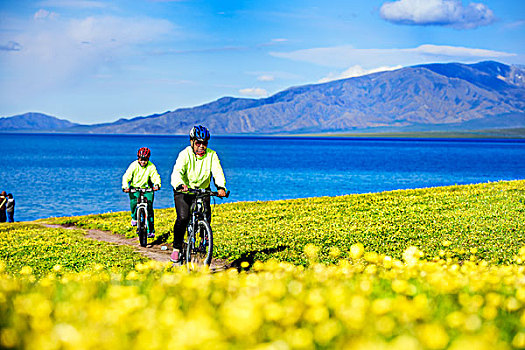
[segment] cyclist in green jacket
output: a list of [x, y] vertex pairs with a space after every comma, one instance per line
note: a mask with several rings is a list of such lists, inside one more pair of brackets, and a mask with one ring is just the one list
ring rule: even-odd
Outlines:
[[[154, 191], [159, 190], [161, 185], [161, 179], [154, 164], [149, 161], [151, 152], [147, 147], [143, 147], [138, 150], [137, 155], [138, 159], [130, 164], [122, 178], [122, 188], [124, 192], [129, 193], [131, 213], [131, 225], [136, 227], [136, 211], [139, 194], [138, 192], [130, 193], [130, 186], [136, 188], [148, 188], [153, 187]], [[155, 233], [154, 226], [154, 213], [153, 208], [154, 192], [146, 192], [144, 195], [148, 201], [148, 205], [147, 209], [148, 213], [148, 226], [149, 228], [148, 237], [153, 238]]]
[[[174, 190], [174, 198], [177, 217], [174, 227], [173, 252], [170, 258], [173, 262], [179, 262], [179, 251], [182, 247], [182, 243], [185, 231], [190, 218], [190, 209], [193, 196], [176, 191], [186, 192], [188, 188], [199, 189], [209, 189], [213, 178], [219, 197], [226, 197], [226, 180], [217, 153], [211, 149], [207, 148], [210, 137], [210, 133], [206, 127], [200, 125], [194, 126], [190, 132], [190, 145], [180, 152], [173, 168], [171, 179], [171, 184]], [[206, 211], [208, 214], [208, 222], [211, 222], [211, 213], [210, 202], [209, 198], [205, 201]]]

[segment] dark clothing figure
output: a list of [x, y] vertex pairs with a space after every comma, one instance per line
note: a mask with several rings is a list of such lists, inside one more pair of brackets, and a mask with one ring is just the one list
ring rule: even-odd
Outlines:
[[7, 221], [6, 211], [7, 201], [7, 195], [5, 191], [2, 191], [0, 194], [0, 223], [3, 223]]
[[15, 201], [12, 194], [10, 192], [7, 197], [6, 209], [7, 217], [7, 221], [13, 224], [14, 220]]
[[[177, 216], [176, 221], [174, 225], [174, 239], [173, 246], [177, 249], [181, 249], [185, 231], [190, 219], [190, 212], [192, 201], [195, 197], [195, 196], [188, 194], [174, 193], [174, 198]], [[211, 223], [211, 213], [210, 198], [208, 197], [203, 199], [207, 218], [208, 222]]]

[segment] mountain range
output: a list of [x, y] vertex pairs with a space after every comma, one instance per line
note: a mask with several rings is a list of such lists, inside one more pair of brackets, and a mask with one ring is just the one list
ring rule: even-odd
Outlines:
[[448, 63], [419, 65], [324, 83], [293, 87], [266, 98], [256, 99], [225, 97], [197, 107], [179, 109], [159, 114], [129, 119], [120, 119], [112, 123], [81, 125], [41, 114], [31, 113], [0, 119], [0, 130], [14, 132], [39, 131], [72, 132], [111, 134], [186, 134], [193, 125], [204, 124], [215, 134], [299, 134], [303, 133], [437, 131], [467, 130], [501, 128], [525, 128], [525, 69], [492, 61], [487, 61], [474, 64]]

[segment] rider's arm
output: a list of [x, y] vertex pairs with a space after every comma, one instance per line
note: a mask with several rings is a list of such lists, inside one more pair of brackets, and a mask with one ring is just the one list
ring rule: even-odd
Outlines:
[[129, 166], [122, 178], [122, 189], [126, 189], [129, 188], [129, 182], [132, 180], [133, 176], [133, 172], [135, 168], [138, 163], [135, 161], [129, 165]]
[[159, 174], [154, 164], [150, 163], [150, 167], [152, 167], [149, 169], [150, 175], [150, 179], [154, 186], [158, 187], [159, 190], [161, 186], [161, 179]]
[[218, 189], [224, 189], [226, 192], [226, 181], [223, 170], [218, 157], [217, 153], [213, 152], [212, 158], [211, 169], [215, 185]]
[[173, 169], [171, 176], [171, 184], [174, 189], [177, 189], [181, 185], [186, 184], [184, 180], [186, 176], [187, 166], [189, 160], [188, 157], [188, 153], [185, 149], [179, 153], [179, 154]]

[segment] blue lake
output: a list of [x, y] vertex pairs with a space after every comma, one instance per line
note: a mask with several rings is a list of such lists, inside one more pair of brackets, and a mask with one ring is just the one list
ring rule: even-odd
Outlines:
[[[218, 137], [212, 137], [209, 147], [217, 151], [224, 169], [231, 197], [223, 202], [240, 201], [270, 200], [376, 192], [398, 189], [419, 188], [525, 178], [525, 140], [401, 139], [273, 137]], [[129, 210], [128, 196], [121, 192], [121, 178], [128, 165], [134, 160], [139, 147], [146, 146], [152, 150], [151, 160], [157, 167], [161, 176], [163, 187], [155, 196], [155, 208], [173, 207], [172, 190], [169, 182], [172, 168], [179, 151], [189, 144], [188, 137], [178, 136], [81, 135], [44, 134], [1, 134], [3, 151], [0, 155], [0, 190], [13, 193], [16, 200], [15, 220], [22, 221], [55, 216], [68, 216]]]

